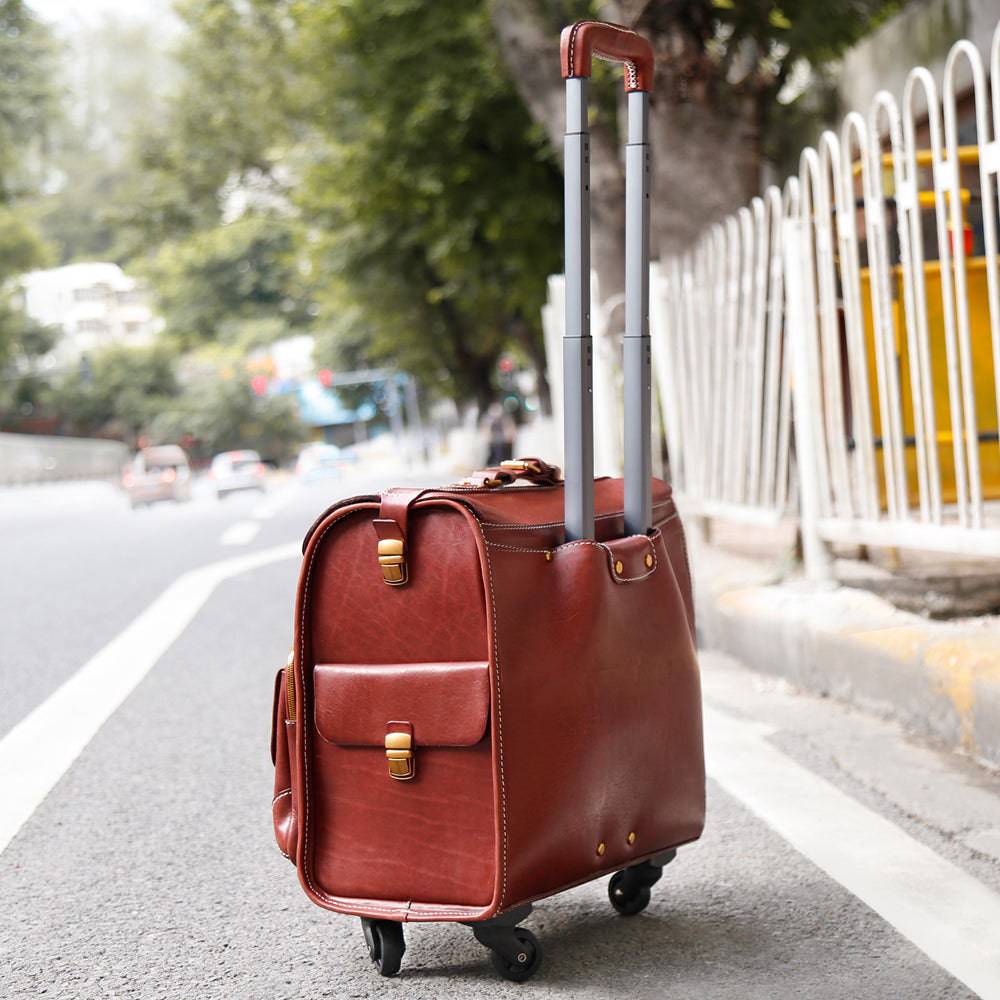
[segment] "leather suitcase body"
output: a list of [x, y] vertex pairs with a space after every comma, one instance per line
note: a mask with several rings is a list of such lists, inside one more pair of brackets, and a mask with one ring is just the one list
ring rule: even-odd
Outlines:
[[[403, 945], [385, 922], [458, 921], [472, 923], [478, 937], [507, 963], [528, 962], [531, 971], [497, 967], [508, 978], [526, 978], [537, 964], [521, 928], [510, 929], [533, 901], [605, 874], [626, 870], [629, 898], [618, 912], [637, 912], [674, 848], [699, 837], [704, 823], [705, 789], [699, 684], [690, 582], [681, 523], [666, 484], [645, 476], [639, 513], [647, 523], [635, 531], [628, 512], [638, 494], [621, 479], [592, 479], [587, 429], [567, 437], [567, 483], [553, 467], [533, 458], [484, 471], [463, 485], [430, 490], [398, 489], [343, 501], [324, 512], [308, 533], [298, 588], [293, 656], [276, 681], [272, 747], [276, 770], [274, 825], [279, 847], [295, 863], [303, 890], [320, 907], [363, 917], [373, 957], [384, 975], [396, 972]], [[592, 496], [593, 522], [576, 523]], [[567, 391], [567, 422], [574, 403]]]

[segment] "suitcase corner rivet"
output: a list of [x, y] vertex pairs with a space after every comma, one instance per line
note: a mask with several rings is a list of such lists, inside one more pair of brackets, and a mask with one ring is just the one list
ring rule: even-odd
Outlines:
[[603, 856], [606, 851], [606, 846], [605, 842], [601, 841], [597, 846], [596, 851], [597, 856]]
[[644, 560], [645, 564], [647, 568], [652, 568], [654, 560], [651, 553], [647, 553]]
[[617, 560], [614, 565], [615, 573], [619, 576], [623, 574], [624, 570], [624, 565], [621, 560]]
[[551, 562], [553, 557], [552, 553], [550, 550], [546, 550], [545, 553], [545, 559], [547, 562]]
[[627, 836], [627, 842], [629, 845], [633, 845], [637, 838], [635, 831], [630, 831]]

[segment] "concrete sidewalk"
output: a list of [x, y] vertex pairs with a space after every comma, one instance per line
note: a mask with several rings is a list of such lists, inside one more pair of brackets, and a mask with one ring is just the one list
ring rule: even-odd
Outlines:
[[788, 560], [749, 558], [732, 554], [690, 537], [689, 542], [698, 614], [699, 638], [703, 647], [728, 653], [759, 672], [782, 676], [799, 688], [850, 703], [898, 721], [912, 731], [995, 767], [1000, 767], [1000, 618], [993, 616], [938, 623], [897, 608], [873, 593], [838, 585], [810, 583], [802, 578]]

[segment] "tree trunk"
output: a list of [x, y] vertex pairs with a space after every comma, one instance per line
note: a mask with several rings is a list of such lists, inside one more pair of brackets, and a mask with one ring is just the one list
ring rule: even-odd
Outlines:
[[761, 159], [760, 126], [760, 80], [751, 79], [735, 87], [726, 80], [726, 65], [707, 52], [680, 28], [670, 4], [634, 0], [617, 4], [624, 23], [629, 23], [652, 42], [656, 59], [656, 72], [650, 112], [650, 136], [653, 165], [653, 210], [651, 214], [651, 253], [663, 259], [691, 248], [705, 229], [748, 202], [759, 190]]
[[[557, 150], [562, 150], [565, 123], [564, 88], [560, 73], [558, 28], [553, 28], [543, 20], [536, 0], [494, 0], [491, 11], [501, 50], [519, 93], [533, 118], [544, 128], [549, 139]], [[613, 124], [598, 120], [592, 124], [591, 147], [591, 227], [592, 267], [597, 272], [601, 296], [604, 301], [624, 291], [624, 181], [623, 156]]]
[[[653, 149], [653, 198], [651, 252], [662, 257], [687, 250], [708, 226], [749, 201], [758, 190], [760, 165], [759, 93], [750, 88], [743, 92], [727, 84], [723, 69], [680, 30], [676, 5], [645, 0], [622, 0], [603, 4], [602, 15], [608, 20], [632, 25], [652, 42], [657, 59], [650, 117], [650, 138]], [[564, 124], [563, 87], [559, 72], [558, 29], [544, 22], [537, 0], [493, 0], [492, 15], [503, 55], [526, 106], [557, 148], [561, 148]], [[599, 120], [592, 125], [591, 156], [592, 264], [599, 277], [601, 298], [605, 301], [624, 290], [624, 184], [623, 157], [615, 127]]]
[[516, 316], [511, 320], [510, 328], [511, 334], [521, 343], [528, 355], [535, 370], [541, 411], [544, 416], [552, 416], [552, 409], [551, 389], [547, 375], [547, 361], [543, 340], [536, 335], [534, 329], [526, 322], [522, 316]]

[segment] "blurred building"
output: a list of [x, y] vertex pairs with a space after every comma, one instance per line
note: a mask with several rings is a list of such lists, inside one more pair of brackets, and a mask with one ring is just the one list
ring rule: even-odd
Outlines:
[[153, 311], [147, 291], [115, 264], [104, 262], [84, 262], [25, 274], [20, 280], [25, 312], [38, 322], [61, 331], [55, 346], [45, 361], [47, 368], [74, 365], [88, 352], [114, 344], [134, 346], [148, 343], [162, 327], [162, 320]]

